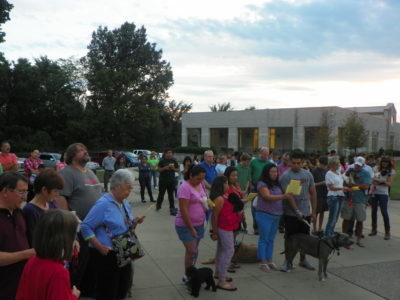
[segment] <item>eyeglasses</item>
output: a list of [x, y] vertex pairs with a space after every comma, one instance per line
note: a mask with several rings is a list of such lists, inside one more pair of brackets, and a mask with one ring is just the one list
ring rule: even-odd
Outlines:
[[28, 195], [28, 191], [20, 191], [12, 189], [9, 190], [12, 192], [14, 192], [21, 196], [27, 196]]

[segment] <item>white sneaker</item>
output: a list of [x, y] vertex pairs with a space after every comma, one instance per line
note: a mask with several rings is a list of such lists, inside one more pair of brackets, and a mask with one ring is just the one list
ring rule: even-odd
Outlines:
[[308, 270], [315, 270], [315, 267], [309, 262], [305, 259], [304, 260], [299, 262], [299, 266], [304, 268]]
[[285, 272], [290, 272], [292, 268], [287, 262], [286, 260], [280, 268], [280, 271]]

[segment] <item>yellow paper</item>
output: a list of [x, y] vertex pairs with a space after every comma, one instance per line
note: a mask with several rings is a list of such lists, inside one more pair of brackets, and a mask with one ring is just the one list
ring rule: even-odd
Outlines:
[[249, 193], [246, 198], [247, 201], [252, 201], [257, 195], [257, 193]]
[[353, 186], [352, 189], [353, 191], [357, 191], [361, 189], [357, 186]]
[[145, 211], [143, 215], [144, 216], [146, 216], [148, 212], [151, 212], [149, 211], [153, 209], [157, 206], [154, 204], [153, 204], [149, 206]]
[[211, 207], [211, 209], [215, 207], [215, 203], [210, 199], [207, 199], [207, 203], [209, 207], [210, 209]]
[[302, 187], [299, 180], [291, 180], [289, 184], [286, 189], [286, 193], [293, 193], [293, 195], [300, 195], [302, 188]]

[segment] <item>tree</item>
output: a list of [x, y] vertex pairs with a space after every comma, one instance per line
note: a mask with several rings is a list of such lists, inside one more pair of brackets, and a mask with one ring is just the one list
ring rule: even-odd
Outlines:
[[352, 150], [357, 154], [357, 149], [364, 146], [367, 138], [367, 133], [363, 121], [359, 116], [357, 112], [353, 111], [349, 115], [343, 124], [343, 138], [344, 146]]
[[233, 111], [233, 107], [230, 102], [225, 102], [227, 103], [220, 103], [212, 105], [209, 106], [209, 107], [212, 112], [229, 111]]
[[162, 50], [156, 50], [156, 44], [148, 43], [145, 27], [136, 28], [135, 24], [126, 22], [119, 28], [109, 31], [107, 27], [99, 27], [92, 35], [92, 39], [88, 47], [89, 52], [82, 60], [86, 69], [85, 74], [88, 84], [89, 95], [87, 99], [86, 111], [88, 118], [88, 126], [95, 135], [94, 146], [99, 147], [119, 146], [124, 147], [148, 147], [155, 143], [163, 128], [159, 127], [161, 115], [165, 107], [168, 96], [167, 90], [173, 83], [173, 77], [170, 64], [162, 59]]
[[319, 146], [319, 150], [320, 150], [324, 153], [326, 153], [329, 149], [333, 143], [333, 128], [332, 124], [333, 120], [330, 118], [329, 113], [328, 111], [323, 111], [321, 115], [320, 122], [320, 127], [318, 131], [317, 136]]
[[76, 87], [69, 74], [57, 61], [53, 61], [44, 56], [35, 60], [34, 65], [26, 59], [20, 59], [12, 65], [5, 61], [0, 64], [0, 88], [1, 92], [0, 103], [0, 124], [2, 128], [0, 135], [1, 139], [5, 138], [13, 142], [13, 148], [19, 151], [30, 151], [35, 148], [40, 147], [50, 151], [53, 149], [58, 150], [62, 149], [70, 143], [80, 137], [84, 127], [81, 123], [83, 110], [77, 95], [82, 92]]
[[[9, 20], [10, 20], [9, 14], [11, 10], [13, 7], [13, 5], [7, 2], [9, 1], [6, 0], [0, 0], [0, 25], [3, 24], [4, 23]], [[5, 39], [4, 38], [6, 34], [5, 33], [0, 26], [0, 44], [2, 41], [3, 43]]]
[[250, 110], [251, 111], [256, 110], [256, 107], [254, 106], [250, 106], [244, 109], [245, 110]]

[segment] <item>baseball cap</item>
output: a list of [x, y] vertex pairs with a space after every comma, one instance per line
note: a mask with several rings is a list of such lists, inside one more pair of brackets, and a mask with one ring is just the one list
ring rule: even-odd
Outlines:
[[354, 164], [362, 167], [362, 165], [363, 167], [365, 163], [365, 159], [362, 157], [360, 156], [355, 158], [355, 162]]

